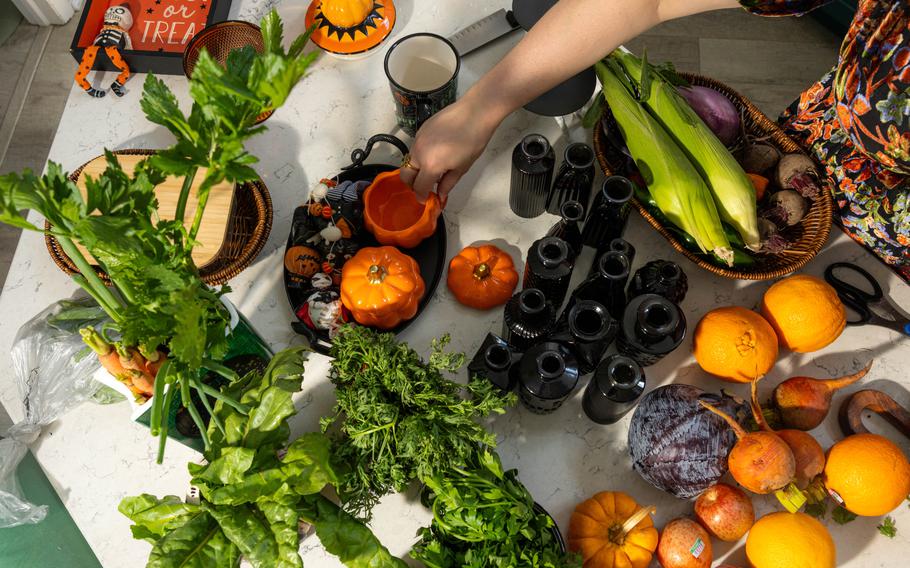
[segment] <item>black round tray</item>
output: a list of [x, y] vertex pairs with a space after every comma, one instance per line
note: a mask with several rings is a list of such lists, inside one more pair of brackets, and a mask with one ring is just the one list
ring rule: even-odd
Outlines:
[[[447, 237], [444, 215], [440, 214], [435, 233], [415, 247], [400, 250], [415, 259], [419, 266], [421, 275], [426, 285], [426, 291], [419, 303], [415, 317], [388, 331], [398, 334], [404, 330], [421, 315], [434, 294], [444, 271], [447, 247]], [[371, 138], [363, 150], [357, 149], [352, 154], [352, 164], [331, 179], [338, 182], [367, 180], [371, 181], [379, 174], [397, 169], [397, 166], [385, 164], [363, 164], [375, 142], [382, 141], [395, 145], [403, 154], [407, 153], [407, 146], [398, 139], [388, 135], [378, 135]], [[313, 349], [322, 354], [327, 354], [331, 346], [331, 340], [326, 332], [320, 332], [310, 329], [299, 319], [291, 324], [294, 331], [308, 338]], [[282, 267], [286, 293], [292, 310], [296, 313], [298, 307], [305, 302], [311, 291], [289, 286], [289, 272]], [[381, 246], [367, 231], [361, 231], [360, 244], [365, 247]], [[286, 249], [292, 245], [293, 231], [288, 234]]]

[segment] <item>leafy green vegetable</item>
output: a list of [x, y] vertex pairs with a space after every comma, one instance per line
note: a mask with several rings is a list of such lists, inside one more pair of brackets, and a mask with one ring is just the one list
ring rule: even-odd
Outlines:
[[895, 538], [897, 534], [897, 530], [895, 522], [893, 518], [888, 516], [883, 519], [882, 523], [877, 526], [878, 531], [884, 536], [891, 538]]
[[421, 529], [418, 533], [421, 538], [412, 551], [411, 556], [432, 568], [444, 568], [466, 566], [474, 568], [518, 566], [548, 568], [576, 565], [575, 559], [566, 557], [553, 533], [556, 524], [548, 515], [536, 509], [534, 501], [527, 489], [517, 480], [517, 470], [504, 471], [498, 457], [494, 453], [487, 451], [480, 454], [464, 468], [455, 467], [444, 475], [431, 476], [425, 480], [434, 517], [431, 527]]
[[838, 506], [833, 510], [831, 518], [837, 523], [841, 525], [849, 523], [853, 521], [857, 518], [857, 515], [849, 511], [842, 506]]
[[[224, 393], [230, 397], [216, 402], [213, 415], [224, 427], [219, 429], [214, 418], [209, 427], [210, 447], [205, 453], [206, 465], [188, 464], [193, 484], [201, 493], [201, 505], [189, 505], [172, 496], [159, 499], [149, 495], [125, 498], [118, 509], [135, 523], [131, 528], [134, 538], [148, 540], [154, 544], [148, 566], [234, 567], [241, 556], [256, 568], [295, 568], [303, 566], [299, 555], [298, 519], [301, 515], [314, 523], [321, 538], [325, 535], [327, 549], [351, 567], [399, 568], [404, 565], [387, 551], [366, 526], [340, 511], [338, 507], [319, 495], [326, 486], [337, 484], [340, 473], [331, 455], [331, 441], [321, 433], [308, 433], [288, 444], [289, 431], [287, 420], [296, 413], [291, 396], [300, 389], [308, 351], [301, 347], [279, 352], [262, 373], [254, 371], [227, 386]], [[250, 408], [243, 414], [228, 401], [238, 401]]]
[[515, 400], [515, 394], [503, 395], [487, 381], [473, 379], [466, 387], [447, 378], [442, 373], [457, 370], [464, 363], [464, 354], [445, 352], [448, 336], [433, 342], [432, 353], [427, 363], [409, 346], [396, 340], [394, 334], [382, 333], [360, 326], [345, 326], [333, 340], [331, 379], [336, 388], [337, 401], [332, 415], [322, 419], [323, 432], [335, 425], [333, 454], [348, 467], [337, 486], [347, 511], [366, 517], [379, 498], [392, 491], [402, 491], [414, 479], [424, 480], [467, 462], [483, 447], [495, 447], [495, 436], [475, 421], [491, 413], [503, 413]]

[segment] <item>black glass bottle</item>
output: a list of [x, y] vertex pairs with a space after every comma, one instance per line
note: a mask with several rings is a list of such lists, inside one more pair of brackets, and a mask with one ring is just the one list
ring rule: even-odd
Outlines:
[[623, 176], [611, 176], [604, 181], [600, 191], [596, 194], [591, 208], [588, 212], [583, 231], [584, 244], [599, 249], [608, 245], [613, 239], [621, 237], [625, 228], [629, 216], [634, 187], [633, 182]]
[[576, 300], [587, 299], [598, 301], [605, 306], [612, 317], [617, 320], [621, 320], [626, 304], [626, 286], [630, 271], [630, 264], [628, 259], [622, 252], [608, 251], [599, 258], [597, 262], [596, 271], [584, 281], [576, 287], [571, 296], [567, 309], [571, 307]]
[[598, 261], [603, 254], [610, 251], [621, 252], [625, 254], [629, 261], [630, 266], [634, 265], [634, 261], [636, 250], [632, 244], [622, 238], [615, 238], [603, 249], [599, 249], [594, 262], [591, 267], [589, 272], [589, 276], [597, 272], [598, 268]]
[[593, 421], [600, 424], [612, 424], [617, 422], [635, 406], [645, 390], [646, 382], [645, 373], [639, 364], [629, 357], [614, 354], [601, 361], [584, 391], [582, 405], [585, 414]]
[[537, 217], [545, 211], [555, 162], [555, 154], [547, 139], [543, 136], [538, 134], [529, 134], [513, 149], [509, 203], [512, 210], [516, 215], [525, 218]]
[[567, 314], [559, 320], [553, 333], [549, 336], [550, 340], [568, 345], [577, 358], [580, 372], [583, 375], [593, 372], [601, 358], [615, 338], [618, 332], [619, 324], [608, 312], [602, 304], [593, 300], [579, 300], [566, 310]]
[[534, 242], [528, 251], [522, 287], [526, 288], [536, 288], [543, 292], [547, 300], [557, 307], [562, 305], [568, 290], [574, 264], [574, 256], [567, 242], [557, 237], [545, 237]]
[[514, 295], [507, 303], [504, 310], [503, 337], [509, 345], [518, 351], [524, 351], [547, 336], [552, 331], [555, 321], [555, 308], [540, 290], [533, 288], [528, 288]]
[[677, 304], [681, 304], [685, 297], [688, 289], [687, 277], [679, 265], [671, 261], [657, 260], [648, 263], [636, 271], [629, 285], [628, 296], [630, 300], [642, 294], [658, 294]]
[[684, 315], [678, 306], [664, 297], [654, 294], [644, 294], [632, 300], [627, 306], [621, 322], [617, 346], [620, 353], [633, 359], [643, 367], [652, 365], [677, 348], [682, 342], [686, 333], [686, 321]]
[[595, 175], [594, 160], [595, 156], [592, 148], [584, 143], [572, 143], [567, 146], [562, 164], [557, 172], [548, 198], [547, 211], [553, 214], [559, 214], [561, 205], [567, 201], [577, 201], [586, 206], [590, 202], [591, 192]]
[[504, 391], [511, 391], [515, 385], [514, 380], [509, 374], [515, 357], [507, 342], [493, 333], [489, 333], [468, 366], [469, 376], [478, 376], [484, 378]]
[[577, 256], [581, 251], [583, 245], [580, 224], [584, 217], [584, 208], [580, 202], [576, 201], [566, 201], [560, 208], [560, 220], [549, 229], [546, 235], [561, 238], [569, 245], [573, 252], [573, 256]]
[[540, 414], [547, 414], [557, 410], [571, 394], [577, 385], [579, 377], [579, 371], [575, 357], [565, 345], [548, 341], [537, 345], [525, 352], [518, 364], [512, 367], [512, 371], [516, 376], [519, 397], [524, 406], [533, 412]]

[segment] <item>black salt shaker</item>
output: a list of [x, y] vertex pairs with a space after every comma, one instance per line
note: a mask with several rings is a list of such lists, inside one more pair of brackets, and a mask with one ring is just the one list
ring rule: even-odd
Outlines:
[[586, 207], [590, 201], [591, 193], [595, 175], [594, 160], [594, 151], [590, 146], [584, 143], [572, 143], [567, 146], [562, 164], [557, 172], [548, 198], [547, 211], [552, 214], [559, 214], [561, 205], [568, 201], [578, 201]]
[[469, 376], [478, 376], [486, 379], [503, 391], [511, 391], [515, 385], [514, 380], [509, 374], [515, 357], [507, 342], [493, 333], [489, 333], [468, 366]]
[[579, 371], [575, 357], [567, 347], [559, 343], [548, 341], [537, 345], [525, 352], [518, 364], [513, 367], [512, 371], [516, 376], [519, 397], [523, 405], [534, 413], [547, 414], [556, 411], [572, 393], [578, 383]]
[[567, 310], [567, 314], [560, 318], [554, 331], [550, 336], [550, 340], [559, 342], [568, 346], [576, 356], [580, 373], [584, 375], [593, 372], [601, 358], [614, 340], [618, 332], [619, 324], [608, 312], [602, 304], [595, 300], [578, 300]]
[[613, 239], [621, 237], [625, 228], [630, 211], [631, 201], [634, 191], [634, 184], [627, 178], [620, 176], [611, 176], [604, 181], [600, 191], [596, 194], [584, 224], [583, 236], [584, 244], [599, 249], [607, 246]]
[[627, 257], [622, 252], [608, 251], [597, 259], [595, 272], [584, 281], [574, 290], [570, 299], [569, 306], [578, 300], [585, 299], [596, 300], [605, 306], [612, 317], [618, 320], [622, 318], [626, 304], [626, 286], [630, 272], [630, 263]]
[[580, 202], [570, 200], [562, 204], [559, 212], [560, 220], [549, 229], [545, 236], [559, 237], [568, 243], [573, 252], [576, 257], [581, 251], [583, 244], [580, 224], [584, 217], [585, 208]]
[[645, 374], [641, 366], [632, 359], [622, 355], [613, 355], [604, 359], [597, 367], [583, 394], [582, 405], [585, 414], [593, 421], [600, 424], [612, 424], [617, 422], [635, 406], [645, 390], [646, 382]]
[[645, 294], [635, 298], [627, 305], [621, 322], [617, 346], [620, 353], [633, 359], [643, 367], [652, 365], [677, 348], [682, 342], [686, 333], [686, 322], [685, 317], [678, 305], [661, 296], [654, 294]]
[[524, 351], [543, 339], [552, 331], [555, 321], [555, 308], [546, 298], [543, 292], [534, 288], [528, 288], [514, 295], [507, 303], [504, 310], [503, 337], [509, 345], [518, 351]]
[[545, 237], [534, 242], [528, 251], [522, 287], [526, 288], [536, 288], [543, 292], [547, 300], [557, 307], [561, 306], [567, 293], [574, 265], [574, 254], [566, 241], [557, 237]]
[[687, 277], [679, 265], [671, 261], [657, 260], [648, 263], [636, 271], [630, 282], [628, 293], [629, 300], [643, 294], [658, 294], [677, 304], [681, 304], [685, 297], [688, 289]]
[[513, 150], [509, 201], [512, 211], [517, 215], [524, 218], [530, 218], [537, 217], [545, 211], [555, 162], [555, 154], [547, 139], [543, 136], [538, 134], [529, 134]]

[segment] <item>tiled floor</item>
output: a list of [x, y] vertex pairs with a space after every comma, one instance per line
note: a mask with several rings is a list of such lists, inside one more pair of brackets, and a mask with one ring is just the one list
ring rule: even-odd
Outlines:
[[[810, 18], [763, 18], [751, 16], [740, 10], [730, 10], [696, 16], [663, 24], [627, 45], [636, 52], [647, 49], [650, 62], [673, 61], [679, 70], [704, 74], [731, 85], [753, 101], [773, 118], [806, 87], [834, 65], [840, 39]], [[79, 15], [68, 24], [49, 30], [23, 24], [0, 48], [0, 116], [0, 174], [30, 168], [39, 171], [43, 168], [71, 83], [75, 63], [67, 50]], [[4, 281], [18, 238], [18, 232], [0, 224], [0, 287]], [[10, 140], [8, 149], [4, 152], [6, 138]]]

